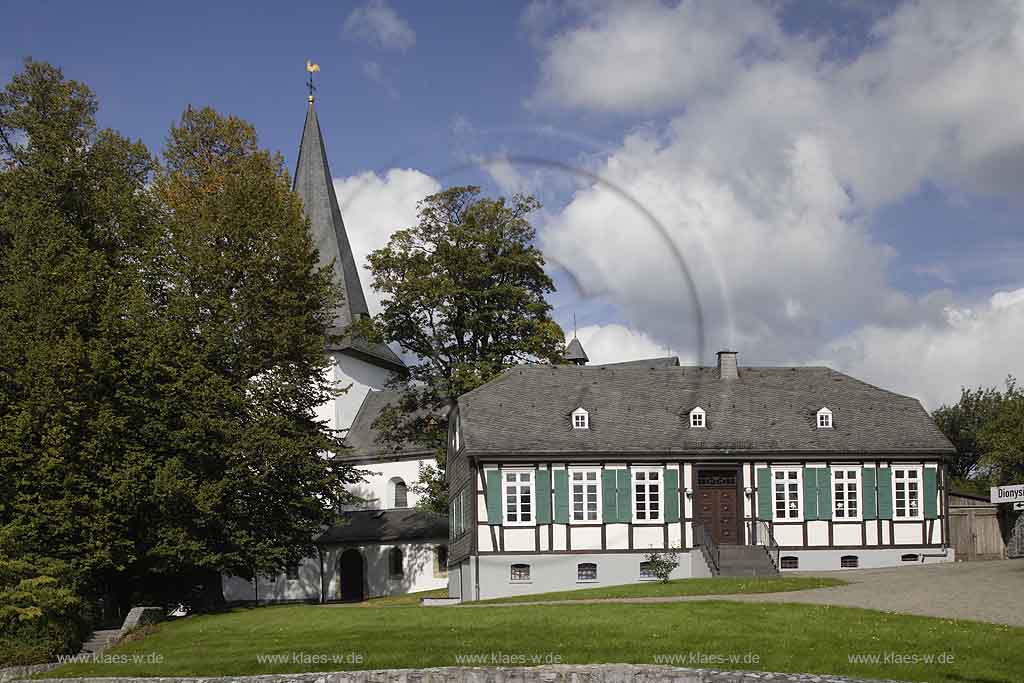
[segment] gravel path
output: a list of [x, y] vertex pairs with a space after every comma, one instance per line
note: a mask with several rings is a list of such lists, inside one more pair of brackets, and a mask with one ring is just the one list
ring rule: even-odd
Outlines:
[[[606, 599], [570, 601], [574, 604], [599, 603], [650, 603], [719, 600], [747, 602], [804, 603], [855, 607], [943, 618], [971, 620], [1024, 627], [1024, 559], [999, 561], [918, 565], [881, 569], [848, 570], [839, 572], [807, 573], [803, 575], [838, 577], [851, 583], [843, 586], [777, 593]], [[565, 604], [565, 601], [507, 603], [518, 606], [542, 604]]]

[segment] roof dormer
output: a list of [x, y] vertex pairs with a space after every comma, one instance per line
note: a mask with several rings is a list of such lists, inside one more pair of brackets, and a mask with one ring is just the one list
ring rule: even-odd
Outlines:
[[818, 429], [833, 429], [833, 413], [828, 407], [823, 407], [817, 411], [816, 420], [816, 425]]
[[582, 429], [589, 429], [589, 415], [588, 411], [581, 407], [574, 410], [571, 417], [573, 429], [579, 430]]
[[706, 428], [706, 412], [699, 406], [692, 409], [689, 414], [689, 423], [691, 428]]

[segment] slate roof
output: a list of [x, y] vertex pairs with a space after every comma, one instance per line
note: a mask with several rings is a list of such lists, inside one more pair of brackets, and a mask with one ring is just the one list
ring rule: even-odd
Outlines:
[[604, 364], [594, 367], [609, 368], [627, 368], [631, 367], [638, 368], [642, 367], [653, 368], [680, 367], [679, 358], [671, 355], [670, 357], [662, 357], [619, 362], [615, 363]]
[[[333, 263], [335, 279], [343, 291], [344, 299], [338, 308], [329, 333], [336, 335], [343, 334], [352, 321], [369, 315], [368, 309], [358, 272], [334, 189], [323, 139], [312, 99], [309, 104], [301, 141], [293, 188], [303, 201], [305, 213], [309, 220], [313, 239], [319, 252], [321, 267]], [[406, 367], [399, 357], [386, 345], [373, 343], [357, 337], [345, 337], [340, 343], [329, 346], [329, 350], [349, 351], [379, 365], [401, 372]]]
[[336, 459], [357, 460], [373, 457], [400, 456], [419, 456], [428, 457], [433, 455], [433, 451], [418, 444], [404, 444], [398, 448], [385, 444], [381, 441], [380, 432], [373, 427], [373, 423], [388, 404], [397, 404], [401, 393], [395, 390], [377, 391], [370, 390], [367, 394], [354, 419], [343, 442], [348, 448], [336, 454]]
[[[917, 399], [892, 393], [825, 367], [741, 367], [739, 379], [720, 381], [716, 367], [584, 367], [561, 365], [516, 367], [459, 399], [463, 443], [468, 454], [544, 454], [561, 455], [768, 451], [838, 453], [907, 452], [950, 453], [954, 450]], [[573, 430], [569, 415], [580, 406], [589, 412], [590, 430]], [[824, 406], [834, 411], [834, 429], [816, 429], [815, 413]], [[688, 412], [698, 405], [706, 411], [707, 429], [689, 428]]]
[[398, 541], [435, 540], [447, 539], [449, 535], [449, 524], [446, 516], [414, 508], [401, 508], [385, 510], [360, 510], [341, 513], [342, 523], [328, 528], [316, 541], [318, 545], [325, 545], [370, 542], [384, 543]]
[[578, 338], [574, 337], [569, 343], [564, 354], [564, 359], [568, 361], [578, 361], [589, 362], [589, 359], [582, 346]]

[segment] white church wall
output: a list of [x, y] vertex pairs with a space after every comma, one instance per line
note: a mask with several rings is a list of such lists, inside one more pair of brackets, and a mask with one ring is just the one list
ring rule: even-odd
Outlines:
[[374, 509], [387, 509], [395, 507], [394, 494], [394, 484], [396, 480], [403, 480], [407, 487], [407, 507], [416, 507], [421, 497], [411, 489], [419, 477], [419, 468], [421, 464], [433, 464], [434, 460], [430, 459], [415, 459], [364, 464], [358, 465], [358, 468], [367, 472], [364, 481], [350, 487], [351, 491], [366, 501], [356, 507]]
[[[404, 571], [402, 577], [391, 577], [388, 560], [389, 552], [394, 545], [372, 545], [357, 547], [364, 557], [364, 585], [367, 597], [378, 597], [445, 588], [448, 584], [447, 569], [438, 565], [436, 548], [447, 544], [447, 539], [438, 539], [432, 542], [397, 545], [402, 550]], [[324, 552], [327, 600], [336, 600], [341, 598], [340, 557], [345, 548], [332, 548]]]
[[350, 427], [369, 390], [384, 390], [392, 374], [387, 370], [344, 353], [332, 353], [331, 357], [333, 362], [333, 374], [330, 378], [340, 388], [349, 387], [347, 392], [333, 399], [333, 418], [332, 423], [336, 429], [346, 429]]

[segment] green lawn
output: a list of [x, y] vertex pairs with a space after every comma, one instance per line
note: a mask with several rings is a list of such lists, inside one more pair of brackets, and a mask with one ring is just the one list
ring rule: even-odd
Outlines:
[[[711, 602], [640, 604], [572, 604], [537, 606], [438, 607], [395, 606], [383, 610], [308, 605], [239, 609], [225, 614], [194, 616], [161, 625], [152, 635], [107, 651], [127, 663], [68, 665], [47, 676], [208, 676], [352, 669], [501, 664], [626, 662], [652, 664], [665, 657], [681, 656], [678, 665], [844, 674], [856, 677], [940, 681], [1019, 681], [1024, 667], [1024, 629], [890, 614], [866, 610], [791, 604], [750, 604]], [[952, 658], [951, 662], [912, 665], [850, 663], [850, 655], [885, 656], [889, 653]], [[146, 658], [160, 657], [160, 663], [147, 663]]]
[[848, 582], [832, 578], [782, 576], [778, 577], [755, 577], [745, 578], [722, 577], [678, 579], [665, 583], [657, 581], [596, 588], [518, 596], [482, 601], [486, 603], [507, 603], [541, 601], [557, 601], [614, 598], [691, 596], [704, 595], [722, 595], [744, 593], [784, 592], [844, 585]]

